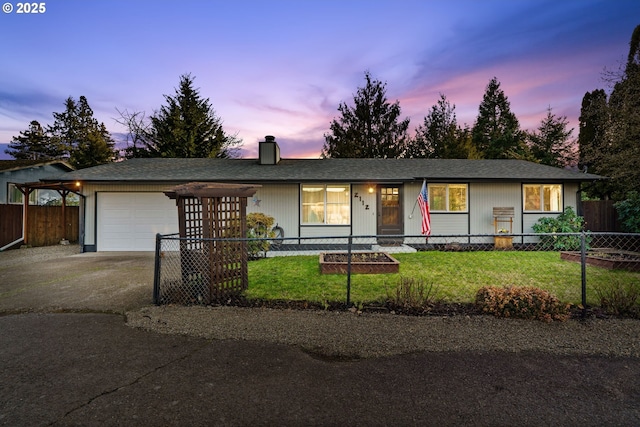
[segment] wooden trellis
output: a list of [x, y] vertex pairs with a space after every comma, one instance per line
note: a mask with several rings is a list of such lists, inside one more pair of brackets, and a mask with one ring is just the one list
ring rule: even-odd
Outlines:
[[175, 187], [164, 193], [169, 197], [176, 200], [178, 211], [182, 283], [192, 295], [186, 300], [201, 303], [210, 303], [241, 292], [248, 287], [248, 250], [246, 241], [236, 239], [246, 238], [246, 216], [247, 198], [254, 195], [259, 186], [253, 185], [208, 183], [190, 183]]

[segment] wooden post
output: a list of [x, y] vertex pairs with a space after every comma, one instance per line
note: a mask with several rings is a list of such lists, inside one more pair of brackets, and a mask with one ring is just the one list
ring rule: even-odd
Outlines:
[[28, 244], [28, 233], [29, 229], [28, 224], [28, 211], [29, 201], [30, 195], [33, 190], [30, 188], [24, 188], [18, 187], [23, 194], [23, 244], [26, 245]]
[[61, 204], [62, 212], [62, 223], [63, 227], [62, 234], [62, 241], [66, 241], [67, 240], [66, 235], [67, 230], [66, 229], [66, 198], [70, 191], [66, 190], [58, 190], [58, 193], [61, 195], [62, 199], [62, 206]]

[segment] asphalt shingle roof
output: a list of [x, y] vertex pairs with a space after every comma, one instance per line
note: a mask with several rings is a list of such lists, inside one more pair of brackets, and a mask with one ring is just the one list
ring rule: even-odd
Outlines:
[[3, 172], [17, 170], [49, 165], [60, 165], [68, 170], [74, 169], [66, 162], [61, 160], [0, 160], [0, 172]]
[[323, 181], [358, 182], [383, 181], [412, 181], [423, 178], [436, 181], [477, 181], [508, 180], [541, 182], [548, 181], [590, 181], [603, 178], [597, 175], [584, 173], [518, 160], [417, 159], [283, 159], [276, 165], [260, 165], [256, 159], [207, 159], [155, 158], [151, 159], [133, 159], [69, 172], [49, 180], [108, 182], [187, 182], [196, 181], [253, 183], [270, 182], [300, 182]]

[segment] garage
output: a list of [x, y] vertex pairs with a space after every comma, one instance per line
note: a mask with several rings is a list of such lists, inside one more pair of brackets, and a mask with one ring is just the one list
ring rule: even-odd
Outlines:
[[157, 233], [163, 234], [178, 233], [178, 216], [175, 201], [170, 199], [162, 193], [149, 193], [99, 192], [97, 196], [97, 251], [155, 251], [155, 237]]

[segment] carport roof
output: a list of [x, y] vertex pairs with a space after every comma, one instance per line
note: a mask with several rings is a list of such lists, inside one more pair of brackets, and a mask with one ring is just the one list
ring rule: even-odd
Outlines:
[[519, 160], [416, 159], [283, 159], [276, 165], [260, 165], [256, 159], [219, 159], [149, 158], [143, 159], [132, 159], [69, 172], [51, 179], [57, 181], [114, 182], [235, 182], [252, 183], [275, 182], [311, 182], [315, 181], [332, 182], [371, 182], [394, 181], [404, 182], [425, 179], [432, 181], [509, 181], [530, 182], [573, 181], [578, 182], [602, 179], [599, 175], [585, 173]]

